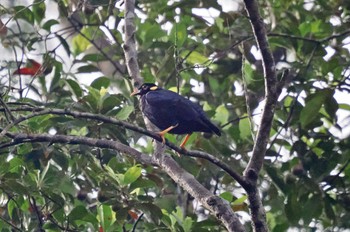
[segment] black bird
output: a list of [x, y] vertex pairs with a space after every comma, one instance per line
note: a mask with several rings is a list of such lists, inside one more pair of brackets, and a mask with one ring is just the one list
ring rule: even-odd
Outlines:
[[168, 132], [174, 134], [187, 134], [180, 146], [183, 149], [190, 136], [194, 132], [216, 133], [219, 137], [221, 134], [219, 128], [212, 123], [206, 116], [201, 107], [180, 95], [174, 92], [164, 89], [163, 89], [152, 83], [144, 83], [142, 86], [134, 91], [130, 96], [140, 95], [141, 99], [142, 111], [149, 120], [162, 131], [158, 133], [162, 139], [163, 143], [165, 143], [164, 135]]

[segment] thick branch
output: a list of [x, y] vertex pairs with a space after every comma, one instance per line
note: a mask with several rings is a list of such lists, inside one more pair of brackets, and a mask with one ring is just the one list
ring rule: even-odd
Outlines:
[[140, 75], [138, 63], [137, 58], [137, 52], [136, 48], [135, 35], [136, 29], [134, 24], [135, 14], [134, 7], [135, 9], [135, 0], [126, 0], [125, 2], [124, 0], [125, 8], [125, 35], [123, 48], [124, 50], [126, 61], [126, 65], [130, 76], [134, 82], [134, 87], [138, 87], [143, 83], [142, 79]]
[[274, 59], [267, 40], [267, 33], [262, 19], [259, 13], [259, 8], [256, 0], [244, 0], [246, 10], [249, 16], [254, 35], [262, 56], [262, 64], [264, 73], [265, 85], [265, 104], [259, 128], [257, 134], [251, 158], [244, 172], [246, 179], [250, 182], [250, 186], [244, 189], [248, 192], [249, 207], [252, 219], [253, 231], [268, 231], [266, 220], [266, 214], [259, 194], [259, 190], [257, 184], [258, 175], [263, 165], [265, 154], [267, 149], [267, 145], [271, 128], [276, 104], [278, 96], [277, 91], [277, 83], [275, 65]]
[[277, 90], [276, 92], [277, 84], [275, 65], [274, 60], [267, 40], [267, 36], [265, 27], [262, 19], [259, 13], [258, 8], [257, 2], [254, 0], [245, 0], [246, 11], [248, 12], [254, 33], [257, 43], [262, 55], [262, 62], [264, 74], [265, 84], [265, 105], [262, 116], [254, 147], [252, 156], [248, 165], [245, 170], [245, 174], [248, 178], [249, 173], [254, 172], [252, 178], [258, 179], [256, 178], [263, 164], [265, 154], [267, 145], [276, 103], [277, 101]]

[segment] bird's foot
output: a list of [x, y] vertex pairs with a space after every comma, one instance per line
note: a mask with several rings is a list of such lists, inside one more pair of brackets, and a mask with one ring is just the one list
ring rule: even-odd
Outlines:
[[165, 134], [169, 132], [171, 130], [178, 126], [178, 124], [176, 124], [176, 125], [168, 127], [168, 128], [162, 131], [156, 133], [161, 137], [162, 141], [162, 142], [164, 145], [166, 141], [165, 137]]
[[159, 132], [156, 133], [160, 136], [161, 140], [162, 138], [162, 142], [164, 145], [166, 141], [165, 137], [165, 133]]
[[191, 135], [192, 134], [187, 134], [184, 139], [182, 143], [180, 145], [181, 148], [186, 150], [185, 147], [185, 146], [189, 139]]

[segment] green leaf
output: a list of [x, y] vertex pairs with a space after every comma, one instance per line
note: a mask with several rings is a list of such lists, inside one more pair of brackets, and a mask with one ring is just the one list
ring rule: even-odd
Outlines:
[[100, 70], [100, 69], [93, 65], [89, 65], [91, 64], [83, 66], [82, 66], [78, 68], [77, 72], [80, 73], [86, 73], [99, 72]]
[[176, 44], [178, 48], [181, 48], [186, 40], [188, 38], [186, 25], [183, 23], [175, 23], [173, 26], [169, 36], [171, 41], [175, 44], [174, 45]]
[[[97, 225], [98, 223], [97, 219], [84, 207], [84, 206], [80, 205], [76, 207], [69, 213], [68, 217], [70, 221], [75, 221], [78, 225], [83, 224], [84, 224], [83, 222], [89, 222], [93, 223], [93, 224]], [[82, 222], [81, 222], [79, 221], [84, 221]]]
[[[191, 51], [187, 50], [182, 52], [181, 53], [181, 57], [183, 58], [187, 57], [186, 61], [190, 64], [194, 65], [197, 64], [205, 64], [208, 60], [209, 59], [205, 56], [196, 51]], [[190, 54], [191, 55], [187, 56], [189, 52]]]
[[98, 207], [98, 214], [103, 231], [109, 231], [109, 230], [111, 226], [115, 221], [116, 219], [115, 215], [112, 210], [112, 207], [108, 205], [103, 205], [103, 204]]
[[14, 208], [15, 210], [17, 207], [16, 202], [12, 200], [10, 200], [7, 204], [7, 208], [9, 217], [12, 219], [13, 215]]
[[249, 118], [244, 118], [239, 121], [239, 125], [240, 139], [245, 140], [250, 140], [252, 135], [251, 132], [251, 130]]
[[[108, 95], [103, 101], [101, 112], [102, 114], [106, 113], [111, 110], [115, 107], [120, 105], [121, 100], [119, 95]], [[113, 114], [110, 116], [114, 116]]]
[[142, 169], [140, 166], [134, 166], [130, 168], [129, 168], [124, 175], [124, 178], [123, 183], [126, 185], [130, 184], [134, 182], [140, 177]]
[[33, 12], [35, 20], [40, 24], [42, 20], [45, 16], [46, 7], [45, 2], [46, 1], [39, 0], [35, 0], [33, 4]]
[[184, 232], [190, 232], [192, 231], [193, 221], [190, 217], [186, 217], [182, 223], [182, 226], [184, 230]]
[[130, 105], [128, 105], [124, 106], [117, 114], [116, 117], [120, 120], [124, 120], [128, 119], [129, 115], [134, 111], [134, 107]]
[[[78, 55], [87, 50], [88, 46], [90, 46], [90, 42], [83, 36], [80, 33], [73, 38], [72, 43], [73, 51], [74, 55]], [[83, 28], [82, 33], [84, 33], [85, 29], [84, 30]]]
[[239, 205], [244, 203], [244, 201], [246, 201], [248, 197], [247, 195], [243, 195], [243, 196], [237, 199], [233, 202], [233, 205]]
[[33, 25], [34, 23], [34, 15], [32, 11], [27, 7], [21, 6], [14, 6], [13, 9], [15, 10], [14, 17], [16, 19], [22, 19]]
[[70, 48], [67, 42], [63, 37], [56, 33], [57, 38], [59, 39], [60, 43], [63, 47], [67, 53], [67, 54], [69, 57], [71, 53]]
[[220, 196], [222, 198], [228, 201], [228, 202], [232, 202], [233, 198], [233, 196], [231, 192], [226, 192], [228, 191], [221, 193]]
[[102, 88], [100, 87], [108, 88], [110, 84], [110, 79], [106, 77], [100, 77], [96, 79], [91, 83], [91, 85], [90, 86], [96, 89], [100, 90]]
[[229, 117], [229, 113], [227, 109], [223, 103], [222, 105], [218, 106], [215, 111], [215, 115], [213, 119], [215, 121], [217, 121], [221, 123], [219, 124], [223, 124], [227, 123]]
[[288, 195], [287, 199], [287, 203], [285, 205], [285, 212], [288, 219], [292, 225], [297, 223], [299, 220], [301, 216], [301, 211], [302, 211], [300, 203], [298, 202], [296, 192], [292, 192]]
[[70, 87], [77, 98], [80, 99], [82, 97], [83, 93], [83, 92], [79, 84], [75, 81], [71, 79], [67, 79], [66, 81]]
[[313, 218], [317, 218], [322, 214], [323, 208], [322, 199], [320, 195], [318, 194], [314, 194], [310, 197], [312, 198], [307, 199], [304, 205], [302, 212], [302, 217], [306, 225], [310, 223]]
[[302, 127], [305, 128], [312, 124], [319, 116], [319, 112], [326, 99], [332, 96], [333, 91], [328, 89], [324, 89], [317, 92], [316, 93], [309, 96], [306, 101], [305, 106], [302, 110], [300, 114], [300, 122]]
[[333, 95], [328, 95], [330, 96], [326, 98], [324, 104], [325, 110], [327, 113], [329, 118], [332, 119], [334, 120], [332, 121], [336, 121], [336, 112], [337, 112], [339, 108], [338, 103], [334, 97]]
[[62, 69], [62, 64], [58, 62], [55, 62], [55, 69], [53, 78], [51, 82], [49, 91], [50, 93], [54, 92], [58, 89], [60, 88], [61, 73]]
[[47, 21], [43, 24], [42, 28], [45, 30], [50, 32], [51, 31], [51, 27], [54, 25], [59, 24], [59, 22], [57, 20], [51, 19]]
[[106, 57], [100, 54], [89, 54], [85, 55], [82, 59], [83, 61], [87, 61], [98, 62], [107, 60]]

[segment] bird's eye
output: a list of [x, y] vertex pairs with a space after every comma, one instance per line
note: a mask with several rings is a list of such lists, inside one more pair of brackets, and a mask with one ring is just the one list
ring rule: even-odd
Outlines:
[[145, 85], [141, 87], [145, 90], [147, 89], [147, 86]]

